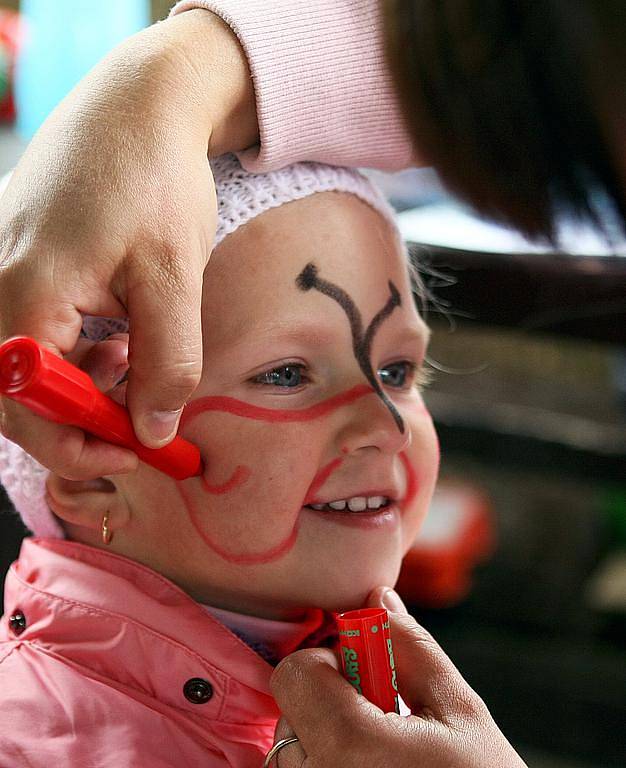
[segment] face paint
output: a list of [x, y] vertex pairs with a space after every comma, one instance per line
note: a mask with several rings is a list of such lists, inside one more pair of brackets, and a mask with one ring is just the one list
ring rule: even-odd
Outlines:
[[[258, 553], [236, 553], [220, 545], [214, 538], [209, 536], [200, 526], [197, 514], [193, 510], [192, 503], [183, 485], [179, 483], [179, 488], [192, 523], [199, 535], [210, 548], [227, 562], [240, 565], [252, 565], [269, 563], [279, 559], [289, 552], [293, 547], [297, 540], [299, 525], [299, 515], [295, 521], [294, 525], [288, 536], [274, 547]], [[404, 451], [399, 454], [406, 471], [407, 486], [404, 498], [397, 501], [402, 513], [411, 504], [418, 492], [418, 483], [416, 473]], [[330, 462], [318, 472], [311, 484], [304, 501], [304, 506], [314, 501], [317, 492], [340, 465], [344, 459], [336, 458]], [[213, 489], [209, 493], [216, 493]], [[210, 487], [204, 484], [205, 489]]]
[[215, 495], [222, 495], [243, 484], [251, 475], [251, 470], [247, 467], [241, 466], [237, 466], [230, 479], [221, 485], [213, 485], [209, 484], [204, 476], [201, 479], [204, 490], [208, 493]]
[[332, 412], [343, 405], [348, 405], [360, 398], [372, 392], [372, 388], [363, 384], [354, 387], [347, 391], [305, 409], [281, 410], [255, 406], [232, 397], [212, 396], [197, 399], [186, 407], [181, 418], [181, 428], [187, 424], [199, 414], [212, 411], [218, 411], [259, 421], [274, 422], [301, 422], [313, 420]]
[[[209, 412], [222, 412], [249, 419], [270, 422], [304, 422], [322, 417], [372, 392], [368, 385], [359, 385], [347, 391], [305, 409], [283, 410], [257, 407], [234, 398], [218, 396], [201, 398], [189, 404], [183, 413], [181, 420], [181, 427], [189, 424], [201, 414]], [[275, 547], [258, 553], [237, 553], [222, 546], [201, 527], [198, 513], [194, 512], [192, 499], [185, 485], [179, 484], [179, 489], [189, 516], [198, 533], [208, 546], [224, 559], [232, 563], [249, 565], [270, 562], [286, 554], [296, 542], [299, 519], [297, 515], [293, 528], [287, 537]], [[201, 478], [202, 486], [207, 493], [214, 495], [222, 495], [245, 483], [252, 473], [249, 467], [238, 465], [225, 484], [211, 484], [205, 476]], [[341, 463], [343, 459], [336, 458], [318, 472], [313, 480], [303, 503], [305, 506], [331, 474]]]
[[404, 512], [407, 507], [413, 502], [418, 492], [419, 488], [417, 476], [415, 469], [410, 462], [406, 453], [402, 450], [400, 457], [406, 471], [407, 483], [404, 499], [401, 500], [401, 510]]
[[[390, 298], [364, 331], [360, 312], [349, 295], [340, 287], [319, 278], [314, 264], [309, 263], [297, 278], [297, 286], [304, 291], [315, 289], [335, 300], [345, 312], [350, 323], [354, 355], [369, 384], [362, 384], [305, 409], [278, 409], [256, 406], [231, 397], [211, 396], [195, 400], [185, 409], [181, 421], [181, 427], [189, 425], [200, 414], [211, 412], [225, 413], [250, 420], [284, 424], [311, 421], [325, 416], [345, 405], [349, 405], [365, 395], [375, 393], [382, 401], [391, 414], [401, 434], [405, 432], [404, 420], [383, 390], [371, 363], [370, 357], [373, 340], [380, 326], [402, 302], [394, 283], [389, 282]], [[237, 552], [236, 547], [226, 546], [207, 531], [207, 508], [196, 508], [192, 496], [185, 485], [179, 486], [191, 521], [199, 535], [210, 548], [226, 561], [246, 565], [269, 563], [282, 557], [292, 549], [297, 540], [301, 508], [314, 500], [317, 492], [344, 460], [337, 457], [320, 470], [313, 480], [300, 506], [292, 510], [293, 526], [278, 544], [256, 552]], [[209, 482], [207, 475], [214, 465], [208, 456], [207, 471], [201, 481], [206, 494], [223, 495], [241, 487], [252, 477], [252, 470], [244, 464], [237, 464], [227, 481], [217, 484]], [[404, 498], [397, 502], [402, 512], [417, 494], [417, 479], [406, 455], [401, 453], [407, 477], [407, 486]]]
[[339, 458], [336, 458], [319, 471], [314, 479], [305, 498], [304, 505], [312, 503], [315, 499], [317, 491], [321, 488], [333, 471], [341, 465], [343, 459]]
[[289, 552], [296, 543], [299, 525], [299, 518], [297, 518], [290, 534], [275, 547], [258, 553], [242, 553], [238, 554], [221, 546], [214, 538], [209, 536], [200, 526], [196, 516], [192, 512], [188, 499], [181, 487], [181, 493], [185, 501], [192, 523], [199, 535], [214, 552], [227, 562], [240, 565], [253, 565], [269, 563], [279, 559]]
[[[187, 426], [200, 415], [207, 412], [222, 412], [248, 419], [270, 422], [304, 422], [322, 417], [368, 394], [372, 394], [372, 389], [366, 385], [358, 386], [306, 409], [283, 410], [257, 407], [234, 398], [224, 397], [213, 397], [199, 398], [186, 408], [181, 421]], [[224, 547], [200, 525], [205, 511], [201, 513], [194, 509], [192, 496], [188, 491], [189, 485], [180, 483], [178, 486], [191, 521], [200, 536], [210, 548], [226, 561], [237, 564], [251, 565], [271, 562], [283, 556], [292, 549], [297, 539], [300, 507], [295, 511], [293, 527], [287, 536], [275, 546], [256, 553], [237, 553], [235, 549]], [[251, 468], [239, 464], [228, 480], [221, 484], [211, 484], [205, 476], [200, 480], [206, 494], [223, 495], [243, 485], [252, 475]], [[344, 460], [338, 456], [322, 468], [315, 476], [305, 496], [302, 506], [312, 503], [317, 492]], [[402, 511], [415, 494], [417, 486], [414, 471], [402, 453], [407, 475], [407, 487], [405, 498], [400, 503]], [[207, 468], [213, 463], [208, 459]]]
[[[200, 536], [214, 551], [226, 561], [237, 564], [251, 565], [271, 562], [278, 559], [291, 550], [296, 541], [299, 524], [299, 518], [297, 518], [289, 535], [275, 547], [259, 553], [236, 554], [222, 547], [200, 527], [197, 516], [193, 511], [189, 498], [186, 494], [183, 486], [179, 486], [192, 523]], [[305, 498], [304, 505], [308, 504], [310, 499], [314, 498], [316, 492], [326, 481], [335, 469], [342, 463], [343, 459], [337, 458], [330, 462], [317, 473], [310, 486]], [[210, 493], [223, 493], [222, 487], [229, 486], [228, 491], [236, 485], [232, 482], [240, 469], [245, 479], [251, 475], [249, 468], [238, 467], [230, 481], [216, 491], [214, 486], [209, 486], [203, 479], [203, 487]]]
[[297, 278], [296, 283], [302, 291], [317, 290], [336, 301], [346, 313], [350, 324], [353, 342], [353, 351], [359, 366], [375, 391], [392, 415], [402, 435], [405, 430], [403, 419], [394, 405], [384, 392], [372, 368], [370, 357], [371, 346], [374, 336], [382, 322], [391, 314], [396, 307], [401, 306], [401, 297], [395, 285], [389, 280], [388, 284], [391, 295], [384, 307], [377, 313], [364, 333], [361, 314], [351, 298], [346, 291], [330, 282], [319, 278], [317, 268], [313, 263], [309, 263]]

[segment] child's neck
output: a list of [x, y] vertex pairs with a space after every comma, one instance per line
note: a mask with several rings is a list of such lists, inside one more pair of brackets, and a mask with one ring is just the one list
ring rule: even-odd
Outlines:
[[269, 662], [274, 664], [301, 646], [308, 638], [322, 627], [325, 621], [324, 613], [320, 610], [314, 609], [304, 613], [300, 612], [298, 618], [289, 618], [277, 619], [252, 616], [206, 605], [202, 605], [210, 614]]

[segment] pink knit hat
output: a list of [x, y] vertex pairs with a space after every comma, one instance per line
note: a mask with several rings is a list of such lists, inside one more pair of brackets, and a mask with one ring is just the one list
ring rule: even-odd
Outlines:
[[[314, 163], [298, 163], [277, 171], [261, 174], [251, 174], [243, 169], [234, 155], [225, 155], [211, 162], [216, 185], [218, 205], [218, 222], [215, 243], [215, 247], [228, 235], [269, 209], [325, 191], [337, 191], [353, 194], [375, 209], [395, 227], [393, 211], [379, 190], [363, 174], [351, 169]], [[0, 480], [25, 525], [38, 537], [64, 538], [64, 530], [45, 502], [45, 482], [49, 472], [18, 446], [0, 435]], [[125, 320], [85, 316], [82, 329], [89, 339], [100, 341], [112, 333], [129, 330]]]

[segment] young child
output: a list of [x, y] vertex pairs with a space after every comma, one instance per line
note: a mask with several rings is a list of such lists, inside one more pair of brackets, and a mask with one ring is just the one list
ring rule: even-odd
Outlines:
[[[0, 756], [10, 766], [230, 766], [258, 768], [272, 743], [278, 711], [268, 688], [273, 664], [295, 649], [331, 643], [334, 631], [329, 612], [359, 608], [375, 586], [395, 584], [402, 559], [427, 511], [439, 463], [436, 436], [419, 390], [428, 332], [414, 305], [406, 256], [386, 202], [361, 174], [341, 168], [304, 164], [252, 177], [230, 155], [213, 162], [219, 205], [218, 243], [206, 268], [203, 298], [203, 377], [183, 415], [179, 433], [199, 447], [206, 465], [203, 477], [177, 482], [141, 463], [135, 472], [91, 481], [68, 480], [47, 473], [7, 440], [0, 450], [0, 478], [35, 538], [27, 538], [6, 579], [5, 615], [0, 624]], [[86, 317], [85, 330], [94, 341], [123, 328], [119, 322]], [[93, 359], [105, 344], [124, 344], [117, 334], [91, 351]], [[123, 382], [112, 393], [123, 402]]]

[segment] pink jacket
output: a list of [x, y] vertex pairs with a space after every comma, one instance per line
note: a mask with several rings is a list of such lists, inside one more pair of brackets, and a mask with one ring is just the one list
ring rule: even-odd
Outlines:
[[398, 170], [418, 163], [406, 130], [385, 60], [380, 10], [383, 0], [181, 0], [173, 9], [173, 14], [196, 8], [204, 8], [218, 14], [235, 31], [247, 56], [254, 84], [260, 135], [260, 146], [238, 154], [245, 169], [259, 172], [282, 167], [296, 161], [319, 161], [337, 165], [372, 167], [387, 170]]
[[25, 539], [19, 559], [11, 567], [5, 585], [5, 614], [0, 623], [0, 766], [8, 768], [117, 768], [214, 767], [261, 768], [264, 754], [272, 743], [275, 723], [279, 713], [268, 688], [272, 667], [175, 585], [148, 568], [117, 555], [65, 540]]

